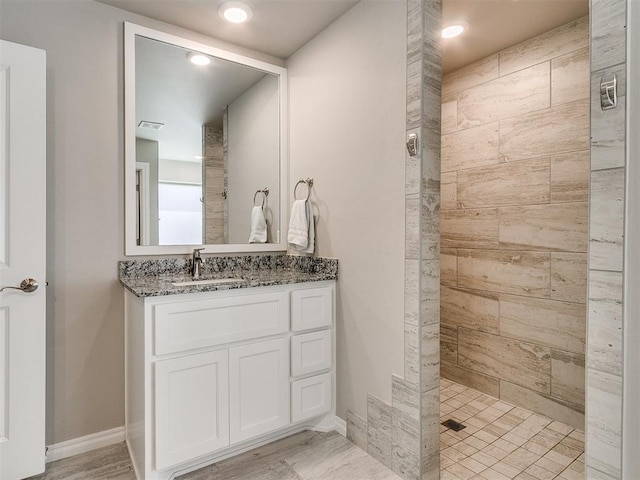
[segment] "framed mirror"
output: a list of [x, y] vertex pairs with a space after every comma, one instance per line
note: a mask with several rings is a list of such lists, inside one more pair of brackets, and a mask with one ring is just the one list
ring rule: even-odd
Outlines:
[[287, 191], [286, 111], [287, 81], [286, 68], [130, 23], [125, 24], [125, 255], [189, 254], [196, 247], [206, 247], [205, 253], [238, 253], [285, 250], [285, 203]]

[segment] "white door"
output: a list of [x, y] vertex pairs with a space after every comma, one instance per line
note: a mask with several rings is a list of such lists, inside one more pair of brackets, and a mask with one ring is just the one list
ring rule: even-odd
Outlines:
[[161, 470], [215, 451], [229, 445], [228, 402], [228, 351], [224, 349], [155, 362], [156, 413], [155, 436], [156, 441], [155, 458], [155, 469]]
[[45, 288], [45, 97], [45, 51], [0, 40], [0, 287], [19, 287], [24, 279], [33, 278], [41, 284], [35, 290], [25, 282], [27, 292], [16, 289], [6, 289], [0, 293], [0, 480], [21, 479], [43, 471], [45, 458]]
[[229, 363], [230, 437], [232, 445], [290, 424], [290, 397], [289, 374], [290, 370], [289, 349], [289, 338], [280, 339], [236, 347], [229, 349]]

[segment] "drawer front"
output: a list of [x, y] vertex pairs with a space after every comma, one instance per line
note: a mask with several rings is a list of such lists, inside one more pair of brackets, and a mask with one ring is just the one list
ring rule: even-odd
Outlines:
[[162, 304], [154, 306], [155, 355], [173, 353], [287, 332], [289, 328], [289, 292], [273, 292], [272, 293], [247, 295]]
[[315, 373], [331, 368], [332, 364], [332, 347], [331, 330], [324, 330], [320, 331], [292, 336], [291, 343], [292, 341], [291, 372], [294, 377]]
[[297, 422], [317, 416], [330, 411], [332, 406], [331, 376], [330, 372], [325, 374], [320, 375], [292, 382], [292, 421]]
[[329, 286], [324, 287], [296, 290], [292, 292], [292, 331], [300, 331], [331, 326], [333, 318], [333, 307], [332, 288]]

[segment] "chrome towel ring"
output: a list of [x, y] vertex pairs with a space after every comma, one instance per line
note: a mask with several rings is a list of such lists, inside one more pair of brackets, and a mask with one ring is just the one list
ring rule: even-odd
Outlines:
[[314, 182], [313, 178], [309, 177], [305, 179], [300, 179], [296, 184], [294, 188], [294, 200], [298, 200], [296, 196], [297, 189], [300, 184], [306, 184], [307, 186], [307, 196], [305, 200], [309, 200], [310, 195], [312, 186]]
[[256, 205], [256, 198], [259, 193], [263, 194], [262, 195], [262, 203], [261, 207], [264, 209], [265, 204], [268, 196], [269, 194], [269, 187], [265, 187], [264, 189], [260, 189], [255, 192], [253, 200], [253, 204], [254, 206], [258, 206], [260, 205]]

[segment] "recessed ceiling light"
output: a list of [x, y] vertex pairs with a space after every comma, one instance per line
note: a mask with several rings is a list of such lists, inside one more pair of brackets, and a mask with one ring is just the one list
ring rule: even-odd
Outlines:
[[250, 19], [252, 15], [252, 11], [249, 6], [241, 2], [233, 1], [221, 3], [218, 11], [220, 16], [227, 21], [234, 23], [243, 23]]
[[442, 38], [449, 39], [447, 38], [452, 38], [456, 37], [464, 32], [464, 31], [469, 25], [464, 22], [458, 22], [449, 25], [442, 30]]
[[201, 66], [208, 65], [211, 61], [211, 59], [206, 55], [200, 53], [194, 52], [189, 52], [188, 54], [187, 52], [187, 57], [193, 64]]

